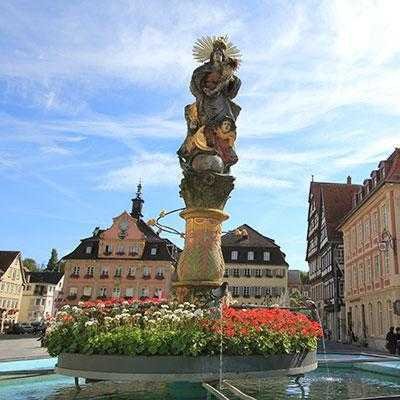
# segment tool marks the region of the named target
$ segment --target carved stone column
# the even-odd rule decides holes
[[[196,299],[206,296],[211,289],[221,285],[225,267],[221,246],[222,222],[228,219],[228,215],[222,210],[233,187],[233,176],[211,173],[196,173],[191,170],[191,174],[186,174],[181,183],[181,196],[185,199],[186,209],[179,214],[186,222],[184,249],[180,256],[177,268],[178,281],[174,283],[176,296],[181,301]]]

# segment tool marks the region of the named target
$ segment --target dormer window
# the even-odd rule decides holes
[[[152,256],[156,255],[157,253],[157,247],[152,247],[150,253]]]
[[[86,254],[91,254],[92,252],[92,247],[91,246],[87,246],[86,249]]]
[[[238,251],[232,251],[231,254],[231,260],[237,260],[238,258]]]
[[[249,261],[253,261],[254,259],[254,252],[252,251],[248,251],[247,256],[247,260]]]

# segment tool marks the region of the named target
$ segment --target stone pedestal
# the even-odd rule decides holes
[[[221,247],[221,223],[228,218],[228,215],[222,211],[217,209],[197,208],[183,210],[180,215],[186,222],[186,229],[184,249],[180,256],[177,268],[178,282],[173,283],[176,290],[176,295],[179,300],[189,300],[193,296],[198,299],[199,297],[204,297],[201,292],[205,291],[204,296],[212,289],[221,285],[225,267]]]
[[[186,208],[180,215],[186,222],[184,249],[180,256],[177,268],[177,282],[173,283],[175,295],[178,301],[192,301],[209,302],[212,289],[221,285],[225,267],[221,247],[222,222],[229,218],[223,210],[230,193],[234,187],[234,179],[231,175],[205,171],[199,172],[192,169],[187,169],[181,182],[180,193],[185,202]]]

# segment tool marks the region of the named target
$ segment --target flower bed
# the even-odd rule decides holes
[[[219,316],[219,310],[214,308],[209,309],[201,308],[189,303],[179,304],[156,300],[142,301],[131,299],[127,300],[112,300],[81,303],[76,307],[65,306],[58,313],[47,330],[45,342],[51,356],[55,356],[64,353],[143,356],[165,355],[194,356],[219,354],[222,337],[224,355],[254,355],[291,354],[316,350],[318,337],[322,334],[320,325],[304,315],[281,309],[258,309],[244,310],[224,307],[222,320]]]

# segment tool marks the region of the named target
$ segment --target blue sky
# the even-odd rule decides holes
[[[285,251],[290,267],[304,269],[308,187],[311,175],[317,180],[344,182],[348,174],[357,183],[361,182],[382,158],[386,158],[400,142],[400,25],[398,21],[400,6],[397,1],[251,1],[111,1],[4,1],[0,3],[0,210],[0,249],[21,249],[24,255],[45,263],[53,246],[62,255],[71,250],[97,226],[108,227],[113,217],[129,207],[139,179],[143,179],[146,219],[153,217],[161,210],[182,207],[178,189],[180,174],[175,153],[185,135],[184,106],[193,101],[188,88],[191,72],[196,66],[191,55],[192,45],[198,37],[209,34],[227,34],[242,51],[243,62],[238,74],[243,82],[237,101],[243,109],[238,121],[237,151],[241,160],[232,170],[236,178],[236,188],[226,208],[231,216],[224,229],[247,223],[278,242]],[[183,230],[183,223],[177,218],[170,218],[169,223]]]

